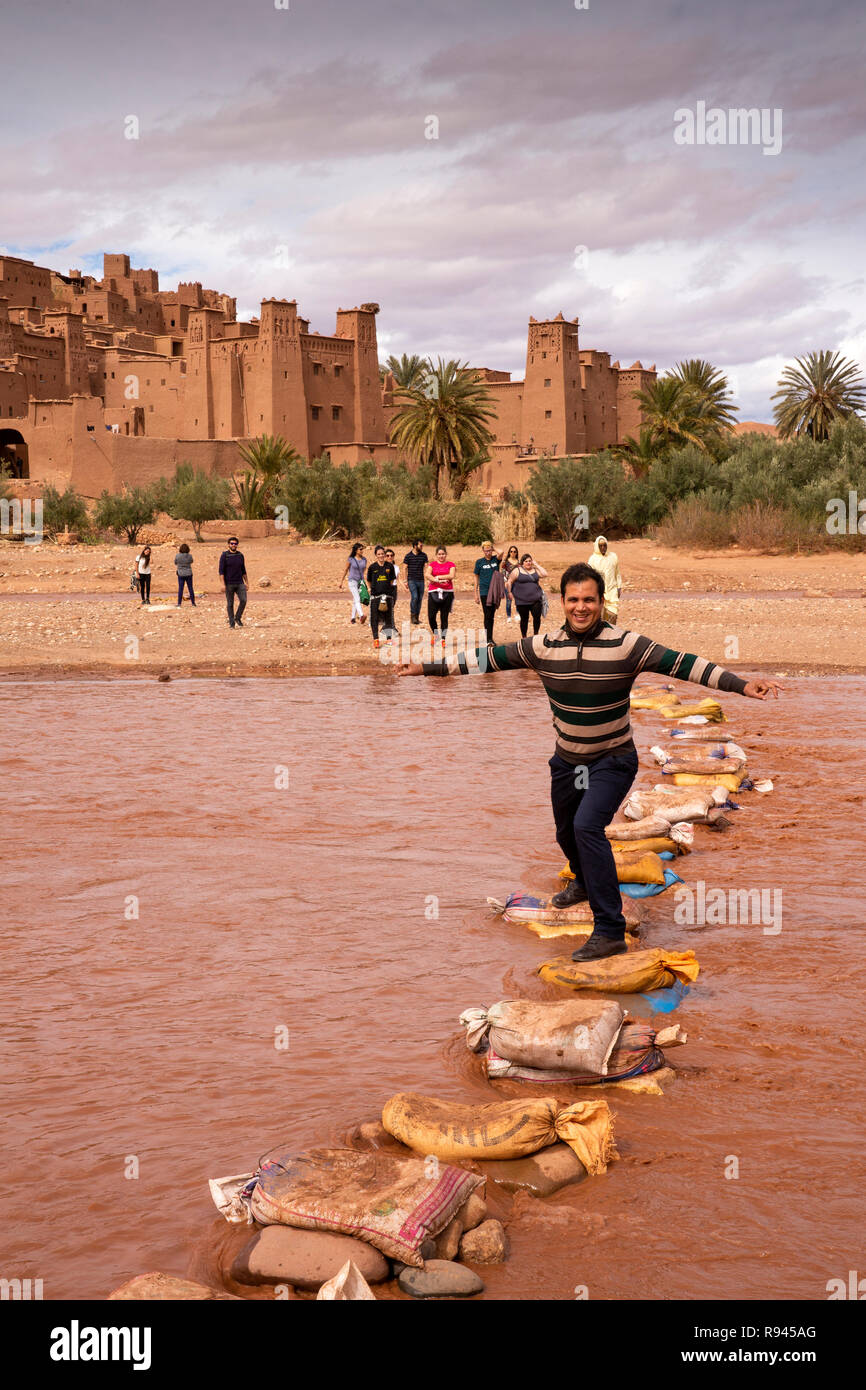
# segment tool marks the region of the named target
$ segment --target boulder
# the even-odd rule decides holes
[[[108,1295],[108,1300],[164,1301],[237,1300],[237,1296],[201,1284],[197,1282],[158,1272],[151,1272],[134,1277]]]
[[[259,587],[264,588],[271,587],[271,579],[265,576],[259,577],[258,583]]]
[[[508,1252],[507,1236],[501,1223],[494,1219],[487,1219],[474,1229],[464,1234],[460,1241],[459,1250],[460,1258],[472,1264],[495,1264],[505,1260]]]
[[[380,1120],[377,1119],[361,1123],[353,1133],[353,1146],[365,1150],[386,1149],[405,1153],[409,1152],[405,1146],[391,1135],[385,1129]]]
[[[286,1283],[301,1289],[316,1290],[339,1273],[347,1261],[351,1261],[368,1284],[380,1283],[389,1277],[389,1264],[385,1257],[371,1245],[352,1237],[327,1232],[302,1230],[282,1225],[269,1225],[259,1231],[238,1254],[231,1267],[231,1278],[241,1284]]]
[[[423,1269],[404,1267],[398,1278],[398,1284],[402,1291],[417,1299],[436,1298],[457,1298],[470,1297],[483,1291],[484,1285],[479,1276],[464,1266],[449,1261],[429,1260]]]
[[[537,1196],[547,1196],[567,1185],[581,1180],[586,1177],[586,1170],[571,1148],[563,1142],[559,1142],[528,1157],[511,1160],[491,1160],[480,1165],[488,1179],[508,1191],[528,1190]]]
[[[439,1261],[451,1261],[456,1258],[461,1237],[463,1233],[463,1227],[459,1212],[435,1239],[436,1251],[435,1258]]]
[[[458,1213],[464,1232],[472,1231],[484,1221],[488,1213],[487,1206],[480,1189],[472,1193]]]

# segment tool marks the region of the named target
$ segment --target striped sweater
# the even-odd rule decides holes
[[[533,636],[505,645],[487,645],[451,656],[444,662],[424,663],[424,675],[467,674],[471,672],[494,672],[527,668],[538,673],[550,701],[557,740],[556,753],[573,766],[593,761],[615,750],[623,752],[633,747],[630,724],[630,691],[635,679],[643,671],[690,681],[708,688],[742,694],[746,684],[739,676],[698,656],[669,649],[641,635],[602,621],[583,635],[574,634],[565,626],[555,633]]]

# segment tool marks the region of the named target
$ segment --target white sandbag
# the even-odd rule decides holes
[[[617,841],[640,840],[646,838],[653,838],[667,835],[669,827],[668,821],[663,816],[646,816],[635,820],[612,822],[605,829],[606,839]]]
[[[248,1173],[209,1180],[209,1189],[215,1205],[227,1221],[233,1224],[253,1224],[253,1218],[250,1211],[248,1197],[243,1195],[243,1189],[252,1183],[256,1175],[252,1171]]]
[[[538,1068],[606,1075],[608,1059],[615,1046],[626,1014],[619,1002],[584,998],[552,1002],[530,1000],[502,1001],[486,1009],[467,1009],[460,1015],[460,1022],[467,1030],[467,1046],[475,1053],[491,1046],[498,1055],[515,1064]]]
[[[317,1301],[377,1301],[366,1280],[352,1260],[347,1260],[336,1275],[320,1287],[317,1296]]]

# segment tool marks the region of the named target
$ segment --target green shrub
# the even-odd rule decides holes
[[[42,496],[43,512],[43,527],[46,534],[53,539],[67,528],[82,535],[90,530],[90,521],[85,500],[70,484],[62,494],[50,483],[44,487]]]
[[[157,504],[154,488],[135,487],[120,494],[111,494],[106,490],[101,494],[96,506],[95,523],[100,530],[109,530],[118,535],[125,533],[129,544],[135,544],[140,530],[154,521],[157,509]]]

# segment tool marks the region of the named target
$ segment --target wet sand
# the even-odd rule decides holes
[[[209,1202],[207,1177],[251,1169],[265,1149],[337,1141],[400,1088],[466,1101],[536,1093],[515,1083],[487,1083],[459,1036],[460,1010],[524,993],[559,998],[533,971],[560,948],[489,915],[483,900],[520,886],[549,892],[561,863],[549,818],[546,761],[553,749],[547,702],[539,683],[520,672],[484,680],[398,682],[376,667],[356,681],[329,680],[7,681],[0,690],[7,739],[4,1102],[10,1206],[3,1237],[8,1268],[44,1280],[45,1298],[98,1298],[145,1269],[212,1271],[227,1230]],[[609,1093],[621,1156],[606,1174],[543,1201],[521,1197],[502,1204],[512,1248],[509,1263],[483,1271],[488,1299],[570,1299],[583,1283],[592,1299],[826,1299],[826,1281],[861,1267],[863,1159],[859,1105],[859,1046],[866,1010],[859,984],[857,869],[863,858],[863,678],[792,679],[778,704],[723,698],[753,771],[775,779],[772,796],[745,795],[728,834],[697,830],[695,853],[676,864],[687,883],[783,890],[782,932],[767,936],[760,924],[677,927],[670,893],[650,905],[648,944],[697,949],[703,974],[675,1014],[690,1042],[669,1057],[679,1073],[661,1097]],[[648,712],[634,717],[644,785],[657,779],[646,753],[661,723]],[[290,1028],[289,1052],[273,1048],[278,1025]],[[276,790],[275,768],[289,767],[289,789]],[[439,900],[439,919],[424,916],[431,894]],[[140,1176],[123,1176],[134,1154]],[[740,1177],[724,1177],[735,1156]]]

